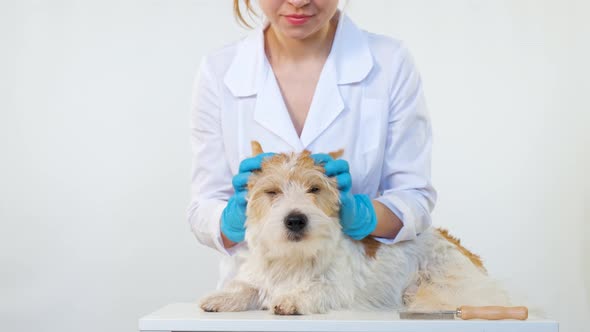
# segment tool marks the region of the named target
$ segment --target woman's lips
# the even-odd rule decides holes
[[[301,25],[306,23],[312,16],[302,15],[286,15],[285,17],[288,22],[293,25]]]

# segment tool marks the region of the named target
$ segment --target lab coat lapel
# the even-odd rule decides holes
[[[273,72],[270,68],[270,64],[266,63],[265,68],[264,80],[260,87],[257,97],[254,113],[254,120],[259,124],[286,142],[296,151],[301,151],[303,147],[295,129],[283,99],[280,89]]]
[[[321,74],[314,95],[301,135],[301,141],[305,149],[331,125],[345,108],[339,85],[356,83],[362,81],[369,73],[373,66],[373,59],[365,35],[346,15],[341,14],[332,47]]]
[[[330,57],[325,64],[319,79],[301,135],[301,141],[304,147],[308,146],[334,121],[344,108],[344,104],[340,92],[336,77],[336,72]]]
[[[224,77],[224,82],[227,87],[234,97],[248,97],[256,94],[258,89],[261,84],[264,77],[265,70],[264,65],[264,45],[263,28],[258,28],[237,45],[236,54]]]
[[[270,24],[266,20],[263,25],[255,30],[239,44],[236,55],[224,78],[224,82],[234,97],[241,98],[256,96],[255,108],[253,114],[253,120],[265,129],[284,141],[296,151],[302,150],[302,145],[293,125],[283,100],[281,92],[264,52],[264,36],[263,31]]]

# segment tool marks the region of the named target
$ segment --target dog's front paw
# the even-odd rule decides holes
[[[284,295],[278,297],[271,306],[274,314],[279,315],[299,315],[303,314],[301,305],[298,302],[295,296]]]
[[[200,308],[207,312],[226,312],[243,311],[248,309],[248,303],[242,299],[240,299],[239,294],[232,293],[228,292],[217,292],[205,297],[201,300],[199,304]]]

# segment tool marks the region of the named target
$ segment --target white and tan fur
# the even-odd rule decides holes
[[[508,295],[487,274],[478,256],[472,254],[444,230],[430,228],[411,241],[404,241],[389,245],[382,244],[369,236],[361,241],[355,241],[342,232],[338,217],[339,193],[334,179],[324,175],[322,167],[314,164],[307,150],[299,154],[279,154],[263,162],[261,170],[254,173],[249,180],[246,237],[248,248],[245,259],[236,276],[224,289],[207,296],[200,301],[200,307],[206,311],[238,311],[268,309],[279,315],[323,313],[333,310],[353,310],[454,309],[461,305],[510,305]],[[287,229],[285,218],[295,211],[308,217],[303,233],[295,235]],[[258,144],[253,142],[254,155],[263,152]],[[340,151],[331,154],[337,158]]]

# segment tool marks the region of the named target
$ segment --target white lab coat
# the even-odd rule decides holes
[[[395,239],[376,238],[379,242],[390,243],[413,239],[431,224],[430,214],[434,207],[437,195],[431,183],[431,157],[432,131],[419,73],[405,44],[397,39],[361,31],[345,14],[341,14],[331,51],[322,70],[301,135],[298,136],[290,118],[271,67],[264,53],[263,26],[255,30],[246,38],[218,50],[203,58],[197,77],[191,116],[191,137],[193,156],[191,201],[188,208],[188,221],[199,242],[224,254],[220,267],[219,289],[234,275],[239,264],[237,251],[247,250],[247,244],[243,242],[230,249],[224,249],[220,233],[220,215],[233,191],[231,181],[242,159],[251,156],[250,141],[258,140],[265,151],[281,152],[309,150],[314,153],[328,152],[344,148],[343,158],[349,162],[352,179],[352,192],[366,194],[382,203],[394,212],[403,221],[403,227]]]

